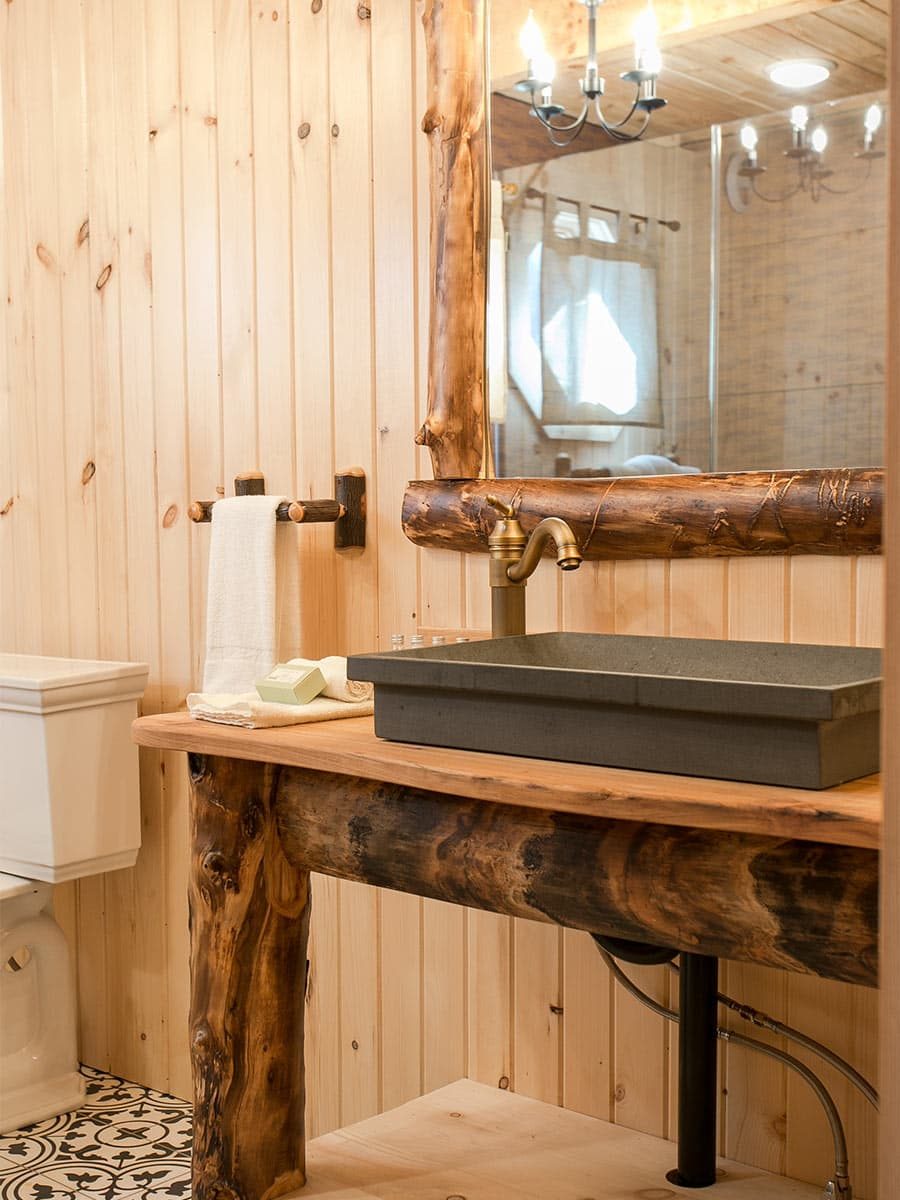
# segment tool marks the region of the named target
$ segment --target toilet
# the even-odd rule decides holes
[[[0,654],[0,1135],[80,1106],[84,1097],[84,1080],[78,1071],[76,998],[68,944],[52,910],[52,884],[134,865],[140,845],[140,814],[137,752],[129,733],[147,678],[146,664]]]

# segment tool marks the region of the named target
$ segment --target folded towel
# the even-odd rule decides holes
[[[327,682],[322,696],[346,702],[356,702],[373,697],[373,686],[370,682],[347,680],[347,658],[340,656],[327,656],[319,660],[310,660],[295,658],[288,660],[290,665],[309,667],[318,666]]]
[[[303,706],[262,701],[255,691],[236,694],[191,693],[186,697],[189,710],[193,718],[252,729],[282,726],[369,715],[375,710],[372,699],[352,703],[319,696]]]
[[[213,505],[207,592],[206,654],[202,684],[204,693],[242,693],[252,690],[256,680],[269,672],[277,661],[276,630],[276,509],[282,497],[261,495],[221,499]]]

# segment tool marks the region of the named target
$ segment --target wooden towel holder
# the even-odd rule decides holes
[[[366,544],[366,478],[362,468],[351,468],[335,475],[335,499],[299,501],[285,501],[279,504],[276,513],[277,521],[298,523],[331,523],[335,524],[334,543],[336,549],[364,548]],[[265,479],[263,473],[254,471],[240,474],[233,479],[235,496],[258,495],[265,494]],[[188,509],[188,515],[193,522],[203,523],[211,521],[215,500],[192,501]]]

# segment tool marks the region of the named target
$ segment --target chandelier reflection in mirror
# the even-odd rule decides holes
[[[606,81],[599,75],[596,46],[597,10],[602,0],[584,0],[588,19],[588,51],[584,77],[579,81],[584,100],[579,116],[569,119],[563,107],[553,102],[552,86],[555,75],[555,63],[546,49],[543,37],[531,11],[520,35],[520,44],[527,61],[528,76],[515,86],[530,95],[530,111],[544,126],[552,143],[557,146],[567,146],[579,135],[593,109],[600,127],[614,140],[624,142],[637,141],[647,129],[652,112],[668,103],[656,91],[661,65],[661,57],[656,38],[657,26],[654,12],[650,4],[634,24],[635,68],[621,75],[622,80],[635,86],[635,98],[629,112],[620,122],[610,122],[604,117],[600,103]]]
[[[758,184],[767,168],[759,162],[758,151],[759,136],[755,127],[748,122],[739,130],[743,154],[735,154],[729,162],[726,177],[726,193],[735,211],[745,211],[749,202],[749,191],[761,200],[770,203],[784,202],[801,192],[806,192],[814,202],[818,202],[823,193],[849,194],[863,187],[869,178],[872,160],[885,156],[876,137],[883,123],[883,111],[879,104],[873,103],[866,110],[863,120],[863,134],[861,148],[854,153],[853,160],[865,164],[861,177],[849,186],[838,186],[830,181],[835,174],[825,161],[829,138],[825,126],[820,123],[810,130],[810,111],[805,105],[795,105],[790,112],[791,144],[784,152],[785,157],[794,161],[796,168],[796,181],[780,194],[767,194]]]

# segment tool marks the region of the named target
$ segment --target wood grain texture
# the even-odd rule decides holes
[[[314,1141],[308,1148],[310,1181],[302,1195],[327,1200],[413,1200],[467,1197],[488,1200],[638,1200],[673,1200],[676,1193],[666,1185],[665,1174],[673,1164],[673,1149],[665,1141],[477,1083],[461,1080],[390,1112]],[[723,1158],[714,1196],[719,1200],[820,1200],[822,1189],[797,1184]]]
[[[295,867],[517,917],[789,969],[874,986],[877,979],[878,852],[765,836],[682,829],[639,821],[613,821],[543,809],[494,804],[355,777],[283,766],[273,802],[284,854]],[[544,986],[559,1007],[556,987],[543,972]],[[225,764],[220,788],[228,787],[228,760],[211,760]]]
[[[415,440],[430,449],[435,478],[478,477],[482,468],[484,433],[487,213],[487,149],[484,71],[484,0],[427,0],[423,14],[428,60],[428,108],[421,123],[431,145],[431,309],[428,357],[428,414]]]
[[[133,726],[134,737],[141,745],[326,771],[481,800],[594,818],[650,821],[691,828],[798,838],[816,842],[873,849],[879,845],[881,821],[880,779],[876,775],[821,792],[574,764],[559,764],[539,759],[392,743],[376,737],[371,716],[271,730],[244,730],[194,719],[184,713],[142,717]]]
[[[895,325],[888,346],[888,391],[886,445],[886,460],[890,465],[888,476],[888,525],[886,580],[885,701],[886,719],[883,725],[883,756],[890,807],[886,815],[883,843],[883,861],[888,883],[882,890],[882,947],[884,970],[880,1015],[882,1039],[879,1076],[883,1087],[879,1173],[880,1196],[893,1197],[900,1194],[900,1141],[894,1134],[900,1126],[900,746],[896,735],[900,701],[900,609],[895,602],[900,581],[900,361],[900,343],[895,336]],[[900,122],[893,122],[890,131],[890,221],[888,310],[895,322],[900,302],[900,169]],[[900,4],[891,6],[892,58],[890,70],[891,95],[894,102],[900,93]]]
[[[530,806],[475,800],[382,781],[295,767],[193,753],[190,763],[194,798],[194,885],[192,891],[194,1006],[192,1044],[206,1051],[210,984],[197,957],[199,901],[211,907],[210,881],[241,899],[236,917],[224,916],[235,930],[245,918],[247,885],[241,883],[241,869],[258,873],[263,852],[266,871],[284,855],[294,867],[508,915],[780,967],[873,986],[877,978],[877,851],[762,835],[696,830],[559,811],[555,804]],[[251,1012],[275,1009],[274,1038],[289,1019],[270,994],[273,976],[259,977],[253,1003],[240,993]],[[232,963],[213,952],[210,971],[247,970],[247,962]],[[219,938],[222,915],[209,930]],[[197,1079],[207,1069],[194,1058]]]
[[[881,550],[883,474],[881,469],[839,469],[747,473],[732,475],[656,476],[594,480],[523,479],[411,482],[404,498],[403,525],[407,536],[417,545],[472,553],[487,552],[487,538],[498,517],[485,498],[491,491],[518,505],[522,526],[528,533],[544,516],[560,516],[572,526],[584,558],[613,560],[791,554],[826,555],[876,554]]]
[[[189,896],[192,952],[191,1051],[194,1082],[194,1134],[192,1194],[198,1200],[273,1200],[305,1183],[303,1035],[309,902],[309,873],[290,866],[281,852],[272,804],[278,771],[237,761],[190,757],[192,793],[192,866]]]
[[[273,489],[300,498],[331,495],[334,469],[359,462],[369,477],[369,533],[378,561],[377,579],[368,554],[335,555],[329,526],[280,531],[296,551],[302,584],[294,636],[307,656],[389,646],[392,632],[416,633],[429,609],[441,614],[447,639],[487,629],[486,557],[417,549],[403,537],[398,519],[405,482],[429,475],[428,456],[412,442],[425,414],[430,290],[427,143],[418,122],[428,103],[422,26],[411,0],[364,20],[354,5],[252,5],[225,0],[180,7],[173,1],[73,5],[31,0],[0,6],[4,170],[0,172],[0,264],[6,289],[1,328],[0,425],[0,580],[3,649],[94,658],[105,648],[152,661],[145,712],[179,710],[201,669],[208,533],[185,519],[190,497],[225,494],[236,472],[258,464]],[[166,750],[141,769],[144,851],[136,872],[78,881],[76,911],[82,1059],[178,1095],[189,1096],[187,894],[188,783],[183,754]],[[307,1048],[310,1128],[321,1131],[341,1124],[342,1066],[358,1022],[375,1031],[383,1104],[421,1088],[438,1028],[430,1015],[428,1048],[421,1037],[423,972],[441,961],[440,924],[421,925],[419,900],[394,893],[410,910],[401,935],[383,893],[378,928],[395,930],[350,978],[340,913],[365,889],[315,878]],[[574,962],[568,940],[588,937],[572,930],[567,936],[562,988],[565,1091],[574,1107],[608,1100],[604,1072],[617,1065],[629,1094],[606,1111],[660,1123],[659,1039],[648,1042],[626,1008],[593,991],[594,959]],[[686,606],[708,624],[713,607],[675,572],[636,578],[629,563],[600,562],[531,585],[534,619],[580,630],[686,629]],[[496,1084],[511,1074],[512,1029],[534,1027],[518,1010],[538,1003],[524,990],[509,994],[514,919],[468,912],[467,1003],[445,1007],[449,1039]],[[775,1092],[755,1085],[755,1057],[734,1055],[728,1081],[729,1155],[764,1167],[770,1160],[761,1134],[800,1146],[819,1134],[798,1107],[787,1124]],[[791,583],[782,558],[728,560],[729,636],[786,636]],[[872,613],[867,644],[879,641],[883,562],[871,555],[843,582],[858,619]],[[793,1015],[841,1042],[853,1007],[850,1000],[823,1014],[818,994]],[[743,14],[757,23],[759,0],[705,0],[691,11],[696,22]],[[94,431],[122,372],[123,446],[102,431],[103,460]],[[642,2],[603,8],[625,47]],[[747,965],[763,1008],[789,975]],[[95,287],[111,229],[121,262],[99,293]],[[655,5],[664,35],[684,19],[681,1]],[[92,328],[102,305],[110,347],[98,358]],[[852,1160],[864,1160],[876,1122],[868,1112],[865,1137],[851,1143]],[[859,1066],[876,1053],[872,1030],[860,1024]],[[838,586],[821,559],[813,570],[823,592]],[[598,1179],[580,1177],[572,1196],[594,1194]],[[97,487],[102,474],[124,472],[125,486]],[[125,523],[128,547],[100,539]],[[36,255],[38,241],[54,254],[57,275]],[[50,392],[60,353],[64,395]],[[53,95],[53,132],[38,111]],[[53,286],[61,289],[62,325],[53,316]],[[51,492],[63,507],[50,516],[43,499]],[[355,1094],[380,1095],[369,1077]],[[565,12],[584,18],[584,5],[572,0]],[[65,433],[64,474],[55,475]]]

